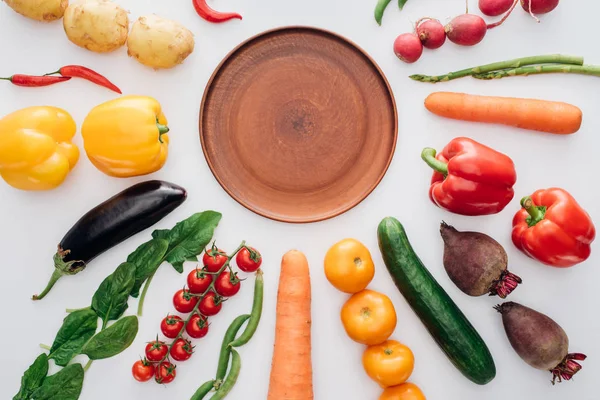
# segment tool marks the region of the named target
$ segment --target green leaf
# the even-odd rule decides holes
[[[77,400],[81,392],[84,378],[84,371],[81,365],[77,363],[69,365],[61,370],[57,373],[46,378],[40,387],[32,394],[31,399],[34,400]]]
[[[42,385],[47,375],[49,366],[48,363],[48,358],[46,354],[42,354],[36,358],[36,359],[25,372],[21,379],[21,386],[19,391],[13,398],[13,400],[27,400],[31,399],[31,394]]]
[[[168,240],[160,239],[153,239],[141,245],[132,253],[128,256],[127,261],[135,266],[135,281],[130,295],[133,297],[138,297],[141,288],[143,284],[158,268],[163,261],[163,258],[168,250],[169,244]]]
[[[82,354],[86,355],[93,360],[105,359],[119,354],[130,346],[136,337],[138,330],[138,318],[135,316],[128,316],[119,320],[114,324],[97,334],[83,347]]]
[[[215,229],[223,215],[214,211],[206,211],[201,213],[197,213],[186,219],[176,224],[172,230],[155,230],[152,235],[155,239],[169,239],[169,248],[164,259],[171,264],[179,273],[183,272],[183,263],[189,257],[196,256],[201,253],[212,237]]]
[[[97,328],[98,317],[94,311],[90,309],[85,309],[70,313],[64,318],[63,323],[57,334],[50,350],[49,359],[54,359],[56,364],[60,366],[66,366],[75,356],[79,354],[83,346],[94,334]]]
[[[197,256],[188,256],[190,257],[186,257],[186,261],[193,262],[197,262],[199,261]]]
[[[92,308],[99,317],[103,319],[105,323],[110,320],[116,320],[123,314],[128,307],[127,302],[135,281],[135,274],[136,270],[133,264],[125,262],[120,265],[117,269],[102,282],[92,298]]]
[[[408,0],[399,0],[398,3],[400,9],[402,10],[404,6]]]

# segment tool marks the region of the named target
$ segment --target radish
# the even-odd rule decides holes
[[[423,46],[417,35],[413,33],[405,33],[398,36],[394,42],[394,47],[393,45],[394,52],[399,59],[407,63],[413,63],[417,61],[421,56],[423,51]]]
[[[522,359],[531,366],[538,369],[550,371],[553,376],[552,382],[566,380],[570,380],[582,367],[577,361],[586,360],[586,355],[579,353],[568,353],[569,340],[565,332],[554,320],[543,314],[514,302],[506,302],[494,308],[502,314],[503,325],[510,343],[513,348]]]
[[[484,15],[491,16],[498,16],[508,11],[516,0],[479,0],[479,7],[481,11]]]
[[[443,26],[440,21],[435,19],[429,18],[421,18],[416,24],[416,32],[423,46],[429,49],[436,49],[440,47],[445,43],[446,39],[446,33]]]
[[[463,14],[452,19],[445,27],[445,31],[449,40],[456,44],[464,46],[472,46],[481,42],[485,36],[487,31],[487,26],[485,21],[479,16],[471,14]]]
[[[543,14],[548,13],[554,10],[559,4],[559,0],[520,0],[522,6],[524,10],[532,14],[532,15],[537,14]]]

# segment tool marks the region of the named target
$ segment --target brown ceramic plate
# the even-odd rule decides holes
[[[382,179],[393,157],[397,135],[397,113],[394,98],[386,78],[372,59],[353,43],[333,33],[309,27],[285,27],[266,32],[251,38],[238,46],[222,61],[208,82],[200,109],[200,138],[208,165],[221,186],[238,202],[255,213],[279,221],[298,223],[315,222],[336,216],[354,207],[370,194]]]

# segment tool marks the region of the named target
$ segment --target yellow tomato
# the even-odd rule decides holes
[[[381,396],[380,395],[379,400],[426,400],[426,398],[420,389],[415,385],[411,383],[405,383],[398,386],[396,386],[385,389]]]
[[[361,243],[354,239],[344,239],[331,247],[328,251],[325,257],[324,266],[326,276],[329,282],[340,291],[348,293],[356,293],[366,288],[373,278],[374,274],[374,265],[369,250]]]
[[[411,350],[406,346],[394,340],[388,340],[386,342],[368,347],[363,354],[362,362],[365,370],[369,377],[379,384],[383,388],[399,385],[407,381],[414,369],[414,356]]]
[[[397,323],[397,318],[394,306],[389,298],[381,293],[369,290],[364,290],[353,295],[343,306],[341,312],[341,319],[346,332],[353,341],[367,345],[374,345],[379,344],[387,340],[393,332]]]

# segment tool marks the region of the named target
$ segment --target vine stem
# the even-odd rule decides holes
[[[84,369],[84,373],[85,371],[86,373],[91,366],[93,362],[94,361],[90,359],[86,364],[83,369]]]
[[[140,298],[138,303],[137,314],[140,317],[142,317],[145,298],[151,282],[156,272],[155,270],[148,278],[144,284]]]

